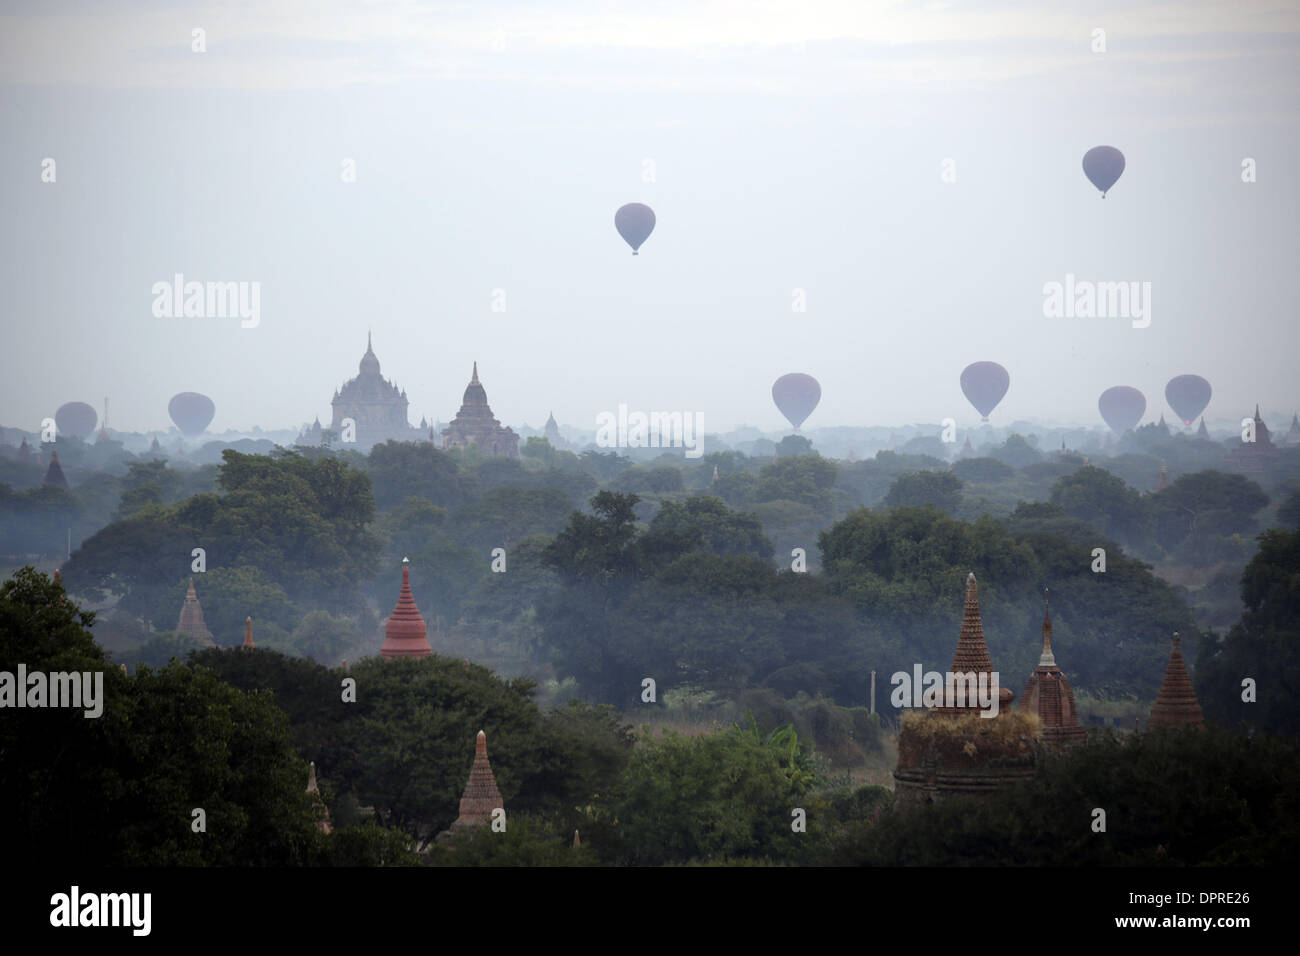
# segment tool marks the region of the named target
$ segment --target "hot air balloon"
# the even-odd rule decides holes
[[[1125,158],[1118,149],[1108,146],[1099,146],[1088,150],[1083,159],[1083,168],[1087,177],[1101,192],[1104,199],[1107,192],[1120,177],[1126,166]]]
[[[981,415],[983,422],[987,422],[989,414],[998,405],[1009,389],[1009,375],[1005,368],[995,362],[981,361],[967,366],[960,375],[961,388],[965,396]]]
[[[796,430],[802,423],[813,411],[819,403],[821,392],[820,386],[816,379],[804,373],[791,373],[782,376],[776,380],[772,387],[772,396],[778,408]]]
[[[619,233],[631,247],[634,255],[638,255],[638,249],[650,235],[656,224],[655,214],[648,206],[638,203],[630,203],[619,208],[615,215],[615,226]]]
[[[211,399],[201,394],[192,392],[184,392],[173,396],[168,405],[169,415],[185,437],[194,437],[200,435],[211,422],[215,412],[215,407]]]
[[[1112,430],[1121,435],[1126,431],[1136,427],[1145,412],[1146,402],[1144,395],[1138,389],[1127,386],[1117,386],[1108,389],[1101,394],[1098,404],[1101,415]]]
[[[1171,379],[1167,384],[1165,392],[1168,403],[1183,421],[1186,426],[1190,426],[1191,422],[1205,410],[1211,397],[1212,391],[1210,383],[1201,376],[1186,374]]]
[[[91,405],[83,402],[69,402],[59,407],[55,414],[55,423],[58,434],[84,439],[92,433],[98,421],[98,415]]]

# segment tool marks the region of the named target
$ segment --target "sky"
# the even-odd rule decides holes
[[[461,2],[79,3],[43,0],[0,8],[0,283],[5,291],[0,373],[0,424],[33,430],[64,401],[111,402],[111,426],[132,431],[167,427],[170,396],[197,390],[216,403],[212,431],[328,422],[333,391],[356,373],[369,331],[384,374],[408,392],[411,423],[454,416],[475,360],[495,415],[506,425],[540,427],[552,410],[560,423],[591,431],[602,410],[691,411],[708,431],[784,427],[770,385],[788,371],[816,376],[823,398],[804,428],[980,420],[959,389],[960,370],[978,360],[1006,366],[1012,386],[990,420],[1101,425],[1096,397],[1115,384],[1142,390],[1149,422],[1168,410],[1163,387],[1175,374],[1201,374],[1213,384],[1210,419],[1238,419],[1259,404],[1283,429],[1300,402],[1296,298],[1300,5],[1281,2],[1058,3],[754,2]],[[154,286],[179,274],[189,281],[259,283],[260,318],[156,316]],[[1045,316],[1045,283],[1150,282],[1150,320]],[[1120,148],[1128,165],[1104,200],[1082,171],[1082,155],[1097,144]],[[658,224],[636,257],[613,228],[614,210],[631,201],[651,205]]]

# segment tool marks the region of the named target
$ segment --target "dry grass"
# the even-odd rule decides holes
[[[901,723],[903,732],[925,738],[937,736],[964,736],[974,733],[994,739],[1008,739],[1025,736],[1037,736],[1041,731],[1041,721],[1037,714],[1016,709],[1009,711],[1004,711],[995,718],[984,718],[977,716],[946,716],[933,712],[922,712],[908,711],[903,714]]]

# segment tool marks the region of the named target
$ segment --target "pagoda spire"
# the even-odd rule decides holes
[[[1044,589],[1045,612],[1042,628],[1043,648],[1038,666],[1030,675],[1019,705],[1022,711],[1036,714],[1039,718],[1044,740],[1050,744],[1064,746],[1079,742],[1086,738],[1086,729],[1079,725],[1076,704],[1072,688],[1056,662],[1051,644],[1053,630],[1050,616],[1049,591]]]
[[[403,557],[402,583],[397,602],[385,626],[385,639],[380,652],[384,659],[399,657],[426,657],[433,653],[427,639],[427,626],[413,597],[409,581],[409,558]]]
[[[317,827],[319,831],[325,834],[331,833],[333,828],[329,817],[328,808],[325,804],[319,790],[316,773],[315,763],[310,761],[309,778],[305,792],[311,795],[317,818]]]
[[[978,597],[978,588],[975,575],[971,571],[966,579],[965,602],[962,623],[957,646],[951,669],[953,673],[980,672],[992,672],[992,665],[984,635]]]
[[[1203,715],[1188,674],[1182,653],[1180,635],[1176,631],[1172,638],[1170,656],[1162,684],[1150,716],[1149,727],[1154,728],[1160,726],[1203,726]]]
[[[1043,648],[1039,663],[1039,667],[1052,667],[1056,665],[1051,645],[1052,625],[1050,617],[1049,590],[1045,588],[1044,595],[1045,614],[1042,628]]]
[[[477,372],[477,365],[476,360],[473,363],[472,378],[470,384],[479,384]]]
[[[255,649],[255,645],[253,641],[252,634],[251,616],[246,617],[244,642],[243,640],[242,648],[250,650]]]

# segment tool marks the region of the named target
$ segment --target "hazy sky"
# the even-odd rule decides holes
[[[959,392],[958,373],[973,360],[997,360],[1011,372],[1011,390],[992,418],[1100,424],[1096,396],[1112,384],[1141,388],[1153,421],[1170,376],[1196,372],[1214,383],[1211,419],[1299,406],[1297,282],[1300,6],[1292,2],[1154,3],[650,2],[85,3],[33,0],[0,11],[0,278],[5,294],[0,373],[0,424],[34,429],[64,401],[110,402],[114,428],[166,427],[168,398],[192,389],[215,400],[214,430],[328,421],[332,391],[355,373],[370,329],[384,373],[408,391],[412,421],[453,416],[476,359],[494,411],[505,424],[540,426],[551,409],[561,423],[593,430],[596,414],[618,408],[701,412],[706,430],[784,424],[769,395],[778,375],[799,370],[820,379],[824,397],[805,427],[979,419]],[[261,283],[260,325],[243,329],[238,318],[155,318],[152,286],[179,273],[189,280]],[[1071,274],[1082,280],[1151,282],[1150,327],[1122,318],[1044,318],[1043,285]],[[1102,143],[1123,150],[1128,168],[1104,201],[1080,170],[1084,151]],[[614,210],[634,200],[653,206],[659,224],[636,258],[613,229]],[[1258,182],[1242,183],[1242,159],[1255,159]],[[193,29],[206,30],[206,53],[192,52]],[[42,183],[43,159],[56,160],[56,182]],[[792,311],[793,289],[805,290],[807,312]],[[1092,53],[1094,29],[1105,30],[1106,53]],[[941,180],[945,159],[955,161],[956,183]],[[356,183],[341,178],[344,160],[355,160]]]

